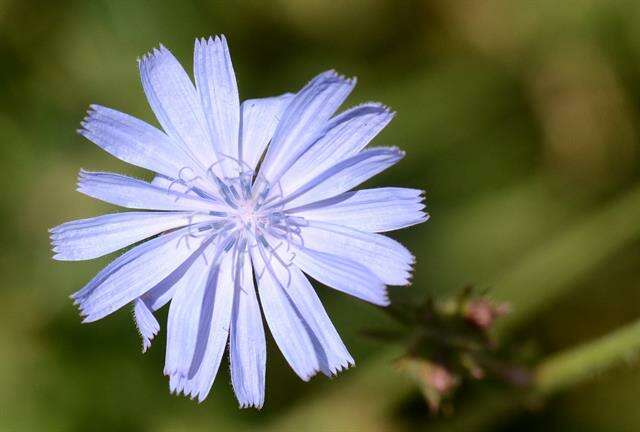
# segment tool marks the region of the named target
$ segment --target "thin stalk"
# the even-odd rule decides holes
[[[474,430],[488,430],[516,415],[533,402],[539,401],[541,397],[548,397],[587,381],[595,375],[626,361],[632,360],[640,350],[640,320],[593,341],[587,342],[577,347],[568,349],[543,360],[536,368],[534,379],[528,391],[491,388],[481,391],[465,405],[465,410],[458,412],[456,416],[429,424],[429,432],[450,432]]]
[[[640,349],[640,319],[600,338],[556,354],[543,361],[537,369],[535,381],[535,390],[544,395],[552,394],[571,387],[584,381],[605,370],[624,362],[633,360]]]

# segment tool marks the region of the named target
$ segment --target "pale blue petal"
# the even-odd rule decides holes
[[[285,195],[300,187],[342,160],[354,155],[364,148],[391,120],[394,114],[381,104],[367,103],[350,109],[333,118],[326,127],[326,131],[287,171],[280,180],[281,186]]]
[[[53,258],[57,260],[83,260],[96,258],[115,251],[162,232],[188,225],[215,219],[208,215],[179,212],[129,212],[125,213],[110,214],[87,219],[78,220],[65,223],[51,230],[51,238],[56,254]]]
[[[284,111],[295,96],[289,92],[280,96],[267,98],[245,100],[241,105],[242,120],[241,125],[241,133],[240,158],[249,170],[255,170],[264,151],[271,139]]]
[[[160,328],[158,323],[157,330],[151,331],[144,331],[141,329],[154,329],[153,322],[155,319],[151,313],[158,310],[168,303],[172,298],[176,287],[184,274],[184,272],[173,272],[170,276],[164,279],[144,294],[134,301],[134,316],[139,330],[143,339],[143,353],[150,347],[152,338]]]
[[[333,326],[313,288],[307,279],[297,267],[293,265],[286,267],[276,259],[271,259],[267,252],[253,248],[252,259],[257,274],[260,299],[266,320],[277,345],[292,368],[305,382],[319,371],[331,376],[355,363],[354,362]]]
[[[403,245],[388,237],[378,234],[364,232],[338,225],[315,221],[308,221],[308,226],[301,227],[301,236],[306,248],[345,258],[360,264],[368,269],[387,285],[408,285],[410,278],[414,257]]]
[[[198,252],[205,237],[190,237],[193,226],[165,234],[148,241],[130,250],[112,262],[100,272],[82,289],[72,296],[79,308],[85,322],[90,322],[98,320],[106,316],[142,295],[165,279],[171,276],[174,271],[180,272],[185,270],[190,264],[190,257]]]
[[[191,211],[212,212],[210,211],[223,212],[228,210],[228,206],[195,196],[182,193],[173,188],[158,187],[144,181],[118,174],[101,172],[90,172],[81,170],[78,182],[78,191],[94,198],[113,204],[133,209]]]
[[[164,279],[164,280],[145,293],[140,297],[148,306],[153,311],[157,311],[165,305],[172,299],[177,282],[182,278],[182,274],[172,274],[172,277]]]
[[[257,299],[254,285],[251,261],[248,254],[244,253],[238,261],[238,278],[231,322],[229,352],[230,356],[232,385],[241,408],[252,407],[261,408],[264,402],[265,386],[266,352],[266,345],[261,313]]]
[[[82,123],[83,128],[78,132],[112,155],[128,163],[145,168],[172,178],[178,178],[186,166],[192,171],[197,164],[163,132],[145,122],[118,111],[97,105],[91,105],[88,115]]]
[[[315,202],[299,208],[289,210],[288,212],[307,219],[316,220],[347,226],[361,231],[374,232],[384,232],[400,229],[426,221],[428,216],[424,211],[422,191],[413,189],[386,187],[387,188],[366,189],[349,192],[321,201]]]
[[[140,297],[134,301],[134,316],[137,328],[143,340],[143,353],[147,351],[151,344],[151,342],[160,329],[160,325],[147,304]]]
[[[305,248],[296,248],[294,262],[300,269],[319,282],[342,292],[380,306],[385,306],[389,304],[387,289],[382,280],[366,267],[350,259]]]
[[[286,195],[284,202],[286,202],[286,209],[296,208],[307,204],[336,196],[353,188],[396,163],[404,156],[404,152],[396,148],[372,148],[363,151],[336,164],[290,194]]]
[[[166,133],[171,137],[195,160],[201,162],[205,170],[212,166],[216,160],[207,127],[207,123],[198,94],[190,78],[177,60],[163,45],[144,56],[139,61],[139,68],[143,87],[149,103],[157,118]]]
[[[304,87],[293,99],[284,112],[281,120],[277,127],[266,154],[260,172],[265,179],[271,182],[277,181],[282,173],[306,151],[320,135],[329,119],[344,101],[355,85],[355,80],[350,80],[338,75],[333,71],[328,71],[317,76]]]
[[[196,85],[208,125],[209,131],[216,154],[219,156],[223,171],[229,176],[236,176],[239,172],[239,164],[233,160],[238,160],[240,116],[240,110],[238,89],[226,39],[223,35],[214,39],[197,39],[195,43],[194,56],[194,73]],[[234,159],[227,159],[223,156],[230,156]]]
[[[286,272],[281,283],[265,267],[265,261],[255,247],[251,252],[261,303],[267,323],[272,335],[285,358],[296,374],[306,381],[318,372],[320,368],[319,361],[315,354],[314,344],[308,332],[303,320],[298,314],[291,300],[287,297],[285,289],[289,289],[290,284],[283,286],[287,281]],[[281,269],[275,276],[280,277]]]
[[[187,375],[189,371],[198,339],[198,334],[203,330],[198,327],[204,325],[209,326],[213,297],[204,295],[212,290],[207,291],[208,286],[215,286],[218,275],[218,268],[213,266],[212,258],[217,246],[213,242],[203,251],[203,255],[197,259],[174,286],[174,294],[171,300],[167,322],[167,337],[164,375],[176,374]]]
[[[207,286],[201,301],[205,304],[206,314],[201,313],[194,355],[188,373],[184,374],[177,373],[170,376],[170,387],[171,391],[184,394],[201,402],[207,397],[218,371],[222,356],[226,348],[228,337],[234,293],[233,268],[232,254],[227,253],[220,263],[217,278],[211,281]]]

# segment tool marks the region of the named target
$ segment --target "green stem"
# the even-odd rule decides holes
[[[498,389],[494,388],[484,389],[465,405],[465,410],[460,412],[458,416],[448,419],[440,420],[430,424],[428,430],[432,432],[450,432],[474,430],[485,430],[493,427],[499,422],[516,415],[530,403],[533,397],[548,397],[588,380],[596,374],[630,359],[640,351],[640,320],[637,321],[598,339],[556,354],[543,361],[536,369],[535,377],[530,391]]]
[[[542,362],[537,369],[535,381],[535,390],[544,395],[552,394],[584,381],[599,373],[620,363],[632,359],[640,349],[640,320],[637,321],[600,338],[552,356]]]

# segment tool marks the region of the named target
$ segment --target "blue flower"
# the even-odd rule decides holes
[[[73,296],[86,323],[98,320],[133,302],[135,319],[146,350],[161,327],[152,313],[169,302],[165,372],[170,378],[170,390],[203,401],[209,393],[228,342],[233,387],[241,407],[262,407],[264,399],[266,351],[261,307],[273,337],[292,369],[305,381],[320,371],[330,376],[354,364],[305,273],[323,284],[377,305],[388,305],[387,285],[408,285],[414,257],[397,241],[379,234],[426,221],[421,191],[402,188],[351,189],[399,161],[405,154],[395,147],[364,148],[394,116],[383,104],[365,103],[334,115],[356,84],[330,70],[317,76],[297,93],[239,102],[237,85],[225,37],[196,40],[194,58],[195,85],[173,55],[162,45],[139,60],[141,79],[148,101],[164,131],[116,110],[92,105],[79,133],[122,161],[156,172],[151,183],[114,173],[80,171],[78,190],[91,197],[134,210],[64,223],[50,231],[56,260],[88,260],[137,244],[112,262]]]

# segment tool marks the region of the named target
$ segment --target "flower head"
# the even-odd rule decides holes
[[[264,400],[266,350],[261,308],[275,341],[293,370],[305,381],[320,371],[330,376],[355,363],[332,324],[305,273],[323,284],[377,305],[388,305],[386,285],[407,285],[414,256],[399,243],[379,233],[426,221],[421,190],[399,188],[350,190],[400,160],[404,154],[396,148],[364,148],[394,116],[383,104],[366,103],[334,115],[356,83],[331,71],[318,75],[297,93],[239,102],[236,81],[225,37],[196,40],[194,58],[195,86],[173,55],[162,45],[139,60],[141,79],[148,101],[164,131],[116,110],[92,105],[79,133],[119,159],[157,173],[151,183],[114,173],[80,171],[78,190],[90,197],[135,210],[65,223],[50,231],[56,260],[89,260],[138,243],[111,263],[73,296],[86,323],[98,320],[133,302],[135,319],[146,350],[161,327],[152,313],[169,302],[165,374],[169,376],[171,391],[203,399],[208,395],[228,343],[233,387],[241,406],[261,407]]]

